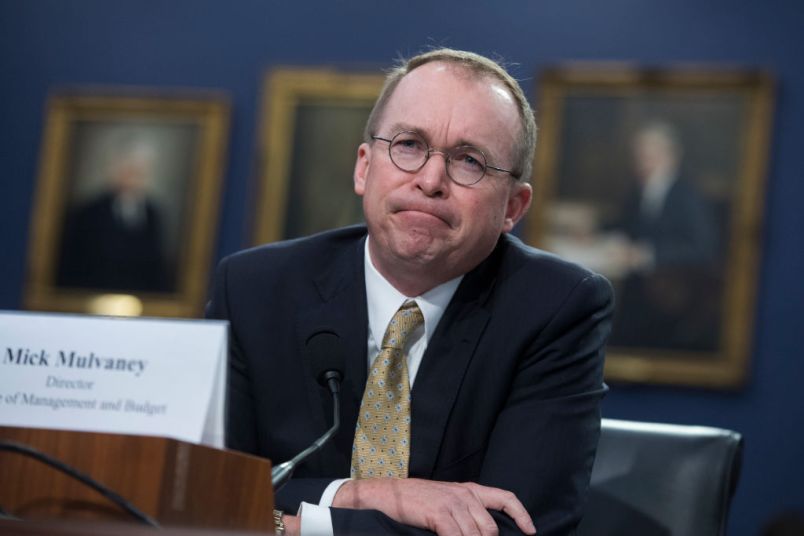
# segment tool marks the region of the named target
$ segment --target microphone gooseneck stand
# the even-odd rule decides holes
[[[330,371],[325,374],[333,374],[332,377],[327,378],[327,384],[332,395],[333,403],[333,426],[310,446],[298,454],[290,460],[280,464],[272,469],[272,482],[275,490],[277,490],[291,477],[294,470],[299,463],[320,449],[337,431],[340,425],[340,399],[339,395],[340,379],[340,374],[336,371]]]
[[[337,333],[327,330],[321,330],[309,337],[306,343],[312,369],[319,384],[328,387],[333,399],[333,426],[311,445],[290,460],[280,464],[272,469],[272,482],[275,492],[291,477],[296,466],[318,450],[338,431],[340,424],[340,386],[345,360],[342,343]]]

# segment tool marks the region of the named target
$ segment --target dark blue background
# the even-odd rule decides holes
[[[731,534],[754,535],[770,515],[790,507],[804,509],[804,398],[802,394],[804,331],[804,247],[802,243],[804,184],[804,5],[801,1],[701,0],[513,0],[493,2],[408,0],[403,2],[313,0],[301,1],[259,0],[146,0],[0,0],[0,247],[0,308],[20,308],[29,221],[42,215],[31,213],[47,92],[56,86],[123,85],[174,88],[215,88],[227,92],[234,107],[216,251],[218,258],[250,243],[259,96],[263,72],[276,65],[331,65],[370,70],[387,66],[392,58],[417,52],[425,45],[446,45],[504,57],[519,64],[514,71],[532,97],[536,73],[545,66],[572,60],[626,60],[657,67],[686,62],[767,68],[777,77],[778,89],[768,175],[762,254],[750,377],[745,389],[730,393],[676,388],[614,386],[603,408],[607,417],[725,426],[741,431],[746,437],[745,467],[731,518]]]

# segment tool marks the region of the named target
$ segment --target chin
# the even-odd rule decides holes
[[[439,257],[439,249],[436,242],[431,236],[424,234],[419,234],[413,233],[393,241],[392,249],[397,257],[406,261],[421,264],[426,264],[433,261]]]

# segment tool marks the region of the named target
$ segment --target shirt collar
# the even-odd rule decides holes
[[[662,199],[669,189],[671,185],[675,182],[676,177],[676,173],[660,172],[656,172],[649,176],[645,184],[643,191],[646,196],[656,199]]]
[[[424,317],[425,337],[428,343],[464,275],[462,275],[439,285],[419,296],[409,297],[401,293],[382,276],[374,266],[370,256],[368,244],[370,237],[365,242],[364,269],[368,310],[369,329],[370,335],[377,344],[381,341],[389,323],[398,309],[408,300],[415,300]]]
[[[643,186],[640,203],[640,210],[644,214],[654,217],[660,213],[664,205],[665,199],[671,187],[676,180],[676,173],[660,170],[650,175]]]

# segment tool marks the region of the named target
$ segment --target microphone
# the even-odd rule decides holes
[[[336,333],[329,331],[319,331],[310,336],[306,342],[307,350],[311,360],[312,369],[316,379],[323,387],[327,387],[331,392],[333,400],[333,426],[310,446],[290,460],[275,466],[272,470],[272,482],[275,491],[279,489],[291,476],[297,465],[321,448],[337,431],[340,425],[340,384],[345,361],[345,356],[340,338]]]
[[[339,392],[342,379],[342,369],[344,368],[345,358],[340,338],[336,333],[328,331],[320,331],[312,335],[307,341],[307,349],[311,359],[313,372],[318,382],[324,387],[328,387],[331,392]]]

